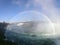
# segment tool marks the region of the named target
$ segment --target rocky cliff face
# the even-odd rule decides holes
[[[0,39],[3,39],[4,38],[4,34],[6,30],[6,28],[8,24],[9,23],[1,22],[0,25]]]
[[[0,23],[0,45],[16,45],[16,44],[8,40],[3,40],[6,38],[5,35],[6,28],[9,23],[1,22]]]

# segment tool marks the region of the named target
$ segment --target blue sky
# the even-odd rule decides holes
[[[47,0],[0,0],[0,21],[4,21],[9,22],[10,18],[12,21],[13,17],[15,20],[17,18],[14,18],[16,15],[18,19],[18,15],[22,16],[21,15],[23,16],[21,17],[20,18],[20,19],[23,18],[24,15],[23,15],[19,13],[26,11],[27,12],[31,10],[38,11],[41,13],[42,13],[47,16],[50,20],[55,21],[59,21],[60,19],[59,20],[60,16],[60,12],[59,14],[60,10],[59,12],[60,8],[60,0],[52,0],[54,1],[50,0],[49,1]],[[29,16],[25,16],[27,17],[31,16],[28,14],[25,14]],[[37,16],[37,15],[38,14],[34,15]],[[13,21],[14,21],[14,20],[13,19]]]

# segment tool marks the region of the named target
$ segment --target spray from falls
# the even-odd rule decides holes
[[[52,29],[51,35],[55,35],[56,33],[60,34],[60,31],[59,30],[60,28],[58,28],[59,27],[58,24],[55,25],[54,23],[56,22],[60,22],[59,20],[60,20],[60,18],[59,18],[59,10],[55,6],[54,2],[55,2],[54,0],[27,0],[27,3],[22,4],[23,6],[26,6],[24,7],[24,11],[21,12],[19,13],[16,16],[12,17],[9,21],[11,21],[12,22],[14,20],[14,21],[21,21],[21,22],[25,22],[25,21],[31,21],[31,20],[34,20],[35,21],[38,18],[37,15],[44,17],[43,19],[46,19],[49,22],[49,26],[47,25],[48,30],[51,31],[50,29],[51,26],[51,29]],[[44,25],[41,27],[40,24],[37,25],[36,30],[37,32],[40,32],[40,27],[43,28]],[[14,3],[16,3],[18,6],[21,6],[21,1],[20,0],[17,0],[16,1],[14,0]],[[59,45],[59,40],[56,41],[56,43],[58,43],[57,45]],[[33,5],[32,10],[30,10],[31,5]],[[39,18],[39,20],[43,20]],[[46,26],[45,26],[45,29],[46,29]],[[46,34],[46,35],[49,35],[49,34]],[[33,18],[30,17],[32,16]],[[33,15],[32,13],[34,13]],[[30,16],[29,14],[31,14]],[[26,15],[25,17],[24,15]],[[44,30],[42,32],[44,32]],[[27,14],[24,14],[27,13]],[[37,18],[34,17],[37,17]],[[18,18],[18,19],[15,19]],[[43,13],[41,14],[41,13]],[[27,18],[27,17],[29,17]],[[23,1],[22,1],[23,2]],[[27,11],[26,11],[27,10]],[[30,12],[31,12],[31,13]],[[36,14],[37,13],[37,14]],[[34,15],[34,16],[33,16]],[[38,30],[38,31],[37,31]],[[58,31],[58,32],[57,31]]]

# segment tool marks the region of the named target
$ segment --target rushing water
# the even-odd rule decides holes
[[[29,43],[29,41],[33,41],[31,42],[30,43],[34,42],[35,45],[35,42],[34,41],[38,42],[40,40],[41,43],[41,38],[43,40],[47,40],[45,39],[49,40],[47,38],[51,39],[52,41],[55,40],[54,42],[58,45],[60,44],[59,41],[60,43],[60,41],[57,37],[59,36],[55,35],[57,36],[53,35],[55,36],[51,35],[48,35],[49,34],[53,34],[53,30],[50,24],[48,23],[37,23],[39,24],[30,22],[26,23],[16,23],[8,25],[7,28],[6,33],[5,31],[6,40],[9,40],[13,42],[17,42],[19,45],[20,43],[23,39],[23,42],[27,41],[26,44],[28,42]],[[55,24],[55,28],[56,30],[57,28],[57,26],[56,25],[59,25],[57,24]],[[45,35],[46,33],[47,35]],[[59,33],[58,32],[58,34],[59,34]],[[43,42],[44,42],[45,41],[43,41]],[[49,41],[48,40],[48,42],[49,42]],[[48,43],[48,45],[49,45],[49,44]]]

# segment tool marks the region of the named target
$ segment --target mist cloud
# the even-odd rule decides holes
[[[53,0],[25,0],[27,1],[23,0],[13,0],[13,3],[19,6],[22,6],[20,5],[24,6],[24,10],[25,8],[26,10],[30,8],[31,5],[33,5],[33,9],[36,10],[40,11],[41,12],[47,16],[54,22],[59,22],[59,12],[58,14],[59,11],[56,7],[54,3],[56,2]]]

